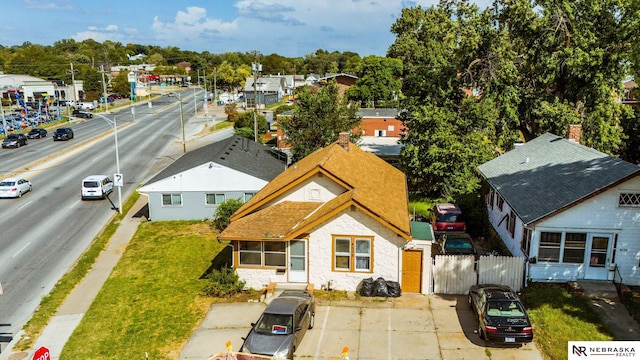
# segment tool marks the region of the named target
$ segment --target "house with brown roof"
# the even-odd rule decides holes
[[[403,292],[428,292],[427,286],[421,287],[424,278],[422,264],[427,262],[425,252],[418,250],[412,242],[406,180],[405,174],[378,157],[362,150],[348,141],[348,134],[343,133],[335,143],[316,151],[292,165],[266,185],[232,215],[230,225],[218,236],[219,240],[229,241],[233,249],[233,265],[240,277],[251,287],[260,289],[272,283],[308,283],[319,289],[326,286],[336,289],[355,291],[361,280],[372,277],[401,282]],[[405,250],[417,250],[409,260]]]

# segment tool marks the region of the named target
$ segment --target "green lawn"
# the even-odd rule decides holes
[[[62,352],[61,359],[144,359],[147,352],[150,359],[178,359],[179,352],[205,315],[213,300],[199,295],[204,285],[201,277],[211,265],[213,259],[224,246],[216,240],[217,233],[205,221],[190,222],[153,222],[143,223],[129,245],[126,251]]]
[[[591,309],[587,299],[583,297],[575,297],[571,295],[562,287],[557,285],[534,283],[523,289],[522,299],[533,324],[534,332],[534,340],[541,351],[550,359],[567,359],[568,355],[567,347],[569,341],[609,341],[613,340],[606,327],[599,319],[597,314]]]

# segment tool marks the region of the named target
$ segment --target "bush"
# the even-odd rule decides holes
[[[219,205],[214,214],[213,220],[213,224],[217,230],[222,231],[229,225],[231,215],[239,208],[243,205],[242,201],[238,199],[228,199]]]
[[[223,268],[219,270],[214,269],[208,274],[206,276],[207,283],[203,290],[204,295],[215,297],[225,297],[233,295],[242,291],[245,285],[245,281],[240,280],[234,269],[227,268]]]

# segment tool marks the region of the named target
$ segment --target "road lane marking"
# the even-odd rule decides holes
[[[70,208],[71,209],[75,207],[76,205],[80,203],[80,200],[76,200],[76,202],[71,205]]]
[[[20,253],[21,252],[31,244],[31,242],[29,242],[20,249],[13,255],[13,258],[17,257]]]
[[[19,211],[28,205],[33,201],[31,200],[29,200],[29,201],[19,207],[16,211]]]
[[[314,359],[318,359],[321,357],[319,356],[321,349],[321,345],[323,342],[322,340],[324,336],[325,330],[327,327],[327,325],[329,314],[331,307],[327,305],[327,310],[324,317],[321,331],[320,332],[320,337],[318,341]]]

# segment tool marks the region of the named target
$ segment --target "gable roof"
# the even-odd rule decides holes
[[[508,204],[525,224],[530,224],[557,213],[607,189],[640,174],[640,167],[553,134],[546,133],[478,167],[479,172]]]
[[[394,108],[360,108],[358,111],[358,115],[360,115],[363,119],[366,118],[395,118],[398,114],[398,110]]]
[[[286,155],[248,139],[238,136],[233,136],[188,152],[169,165],[147,182],[144,186],[211,162],[241,172],[266,181],[270,181],[283,171],[286,166]]]
[[[315,175],[322,174],[345,188],[345,192],[325,203],[311,202],[317,207],[289,215],[287,221],[293,221],[296,225],[279,234],[286,239],[297,236],[352,205],[356,207],[406,239],[410,239],[411,233],[408,212],[408,199],[405,174],[376,156],[362,150],[352,143],[347,144],[348,151],[336,142],[326,147],[319,149],[294,164],[271,181],[232,215],[229,227],[220,236],[221,240],[243,235],[233,226],[239,226],[251,217],[272,207],[262,208],[268,203]],[[267,227],[278,227],[284,216],[279,216],[260,223]],[[255,227],[256,222],[251,220]],[[284,206],[280,204],[273,206]]]
[[[255,91],[260,92],[277,92],[285,86],[285,82],[284,78],[280,77],[259,77],[256,82],[257,86]],[[254,77],[250,77],[246,79],[244,89],[243,87],[243,92],[250,92],[254,91]]]

